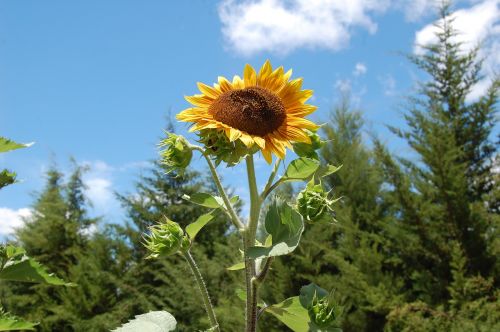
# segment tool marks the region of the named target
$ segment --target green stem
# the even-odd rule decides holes
[[[272,264],[273,260],[274,257],[268,257],[265,261],[264,265],[260,272],[258,274],[255,279],[255,282],[258,284],[262,283],[267,275],[268,271],[269,272],[271,264]]]
[[[246,162],[250,196],[250,217],[247,229],[245,231],[244,247],[245,257],[246,279],[247,296],[246,311],[246,332],[256,332],[257,308],[257,285],[253,282],[255,275],[255,261],[248,256],[248,248],[254,246],[255,242],[261,204],[261,199],[258,192],[254,166],[253,155],[248,155],[246,158]]]
[[[187,251],[183,255],[189,265],[197,283],[202,296],[203,302],[211,324],[211,328],[215,327],[215,331],[219,331],[220,332],[220,328],[218,323],[216,317],[209,295],[209,294],[204,281],[195,261],[190,252],[191,251]]]
[[[261,196],[262,201],[264,201],[272,191],[282,184],[284,181],[283,177],[279,179],[266,190],[264,190]]]
[[[273,169],[270,175],[265,187],[261,196],[261,200],[264,201],[265,197],[263,197],[264,193],[265,193],[268,191],[272,184],[275,178],[281,162],[281,159],[277,158],[274,165]]]
[[[226,209],[229,214],[231,220],[234,225],[241,233],[245,228],[244,224],[240,220],[233,208],[231,203],[223,187],[219,177],[216,170],[215,166],[210,158],[206,153],[204,149],[198,146],[192,146],[192,149],[200,151],[205,158],[209,167],[213,179],[226,207]]]

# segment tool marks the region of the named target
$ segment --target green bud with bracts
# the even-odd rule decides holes
[[[212,129],[204,129],[199,132],[199,142],[205,146],[207,152],[214,160],[217,167],[221,162],[225,162],[230,167],[237,165],[243,158],[250,154],[254,154],[258,151],[258,147],[255,145],[249,149],[241,140],[236,140],[232,142],[222,130]]]
[[[301,142],[293,143],[293,151],[300,157],[306,157],[312,159],[319,160],[319,156],[317,152],[320,148],[322,148],[325,143],[315,131],[305,130],[310,139],[310,144]]]
[[[306,222],[310,223],[327,222],[334,221],[333,210],[332,205],[340,199],[340,198],[333,200],[328,198],[330,192],[325,192],[321,183],[315,185],[313,178],[299,194],[297,197],[297,210],[303,217]]]
[[[159,223],[149,227],[149,234],[144,237],[144,244],[150,253],[150,255],[146,258],[156,258],[160,256],[165,256],[172,255],[178,252],[185,252],[189,249],[190,243],[189,239],[184,233],[180,225],[172,221],[166,217]]]
[[[190,163],[193,155],[192,149],[188,141],[183,136],[177,135],[173,133],[167,133],[167,137],[159,143],[161,159],[161,163],[166,166],[167,172],[168,173],[175,171],[181,176]]]
[[[315,293],[310,307],[308,310],[308,313],[311,320],[315,324],[319,327],[324,328],[336,326],[337,322],[337,318],[338,310],[332,293],[324,297],[319,297],[317,293]]]

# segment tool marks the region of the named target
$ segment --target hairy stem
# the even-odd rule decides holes
[[[204,149],[198,146],[192,146],[193,149],[200,151],[205,158],[211,172],[212,177],[221,196],[224,202],[227,211],[233,224],[241,233],[245,228],[244,224],[240,220],[233,208],[228,196],[225,191],[223,187],[217,172],[215,166],[210,158],[206,153]]]
[[[264,193],[266,193],[270,188],[275,178],[281,162],[281,159],[277,158],[273,167],[273,169],[269,177],[262,194],[261,196],[261,200],[264,201],[265,200]]]
[[[216,316],[210,299],[209,294],[204,281],[196,263],[189,250],[184,255],[184,256],[189,265],[197,283],[202,297],[205,308],[211,324],[211,328],[215,327],[215,331],[220,332],[220,328],[216,318]]]
[[[246,279],[247,296],[246,315],[246,332],[256,332],[257,310],[257,285],[253,282],[255,275],[255,261],[248,256],[248,248],[254,246],[255,242],[261,204],[261,199],[258,192],[256,180],[254,163],[252,154],[246,157],[246,162],[250,196],[250,217],[247,229],[245,231],[244,247],[245,257]]]

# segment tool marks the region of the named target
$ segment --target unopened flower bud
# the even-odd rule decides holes
[[[186,241],[190,242],[189,240],[180,226],[180,225],[172,221],[165,217],[162,222],[149,228],[150,232],[145,238],[145,242],[144,244],[150,252],[149,258],[156,258],[160,256],[166,256],[174,254],[180,251],[186,251],[189,247],[189,245],[186,246]]]
[[[162,150],[160,152],[162,164],[166,166],[167,172],[168,173],[175,171],[182,175],[187,166],[189,166],[193,155],[192,150],[188,141],[182,136],[171,133],[167,133],[167,137],[161,141],[159,145]]]
[[[293,149],[296,154],[300,157],[305,157],[318,160],[319,156],[317,152],[324,144],[324,142],[317,133],[309,130],[305,130],[310,139],[310,144],[301,142],[293,144]]]
[[[308,311],[309,316],[312,322],[321,328],[333,327],[337,325],[337,306],[333,298],[333,294],[331,292],[330,295],[320,298],[315,294],[311,305]]]
[[[333,211],[332,205],[338,200],[330,200],[328,197],[329,192],[325,192],[321,184],[315,185],[313,181],[310,181],[307,185],[299,194],[297,197],[297,206],[298,212],[302,215],[306,222],[311,223],[326,222],[334,220],[332,213]]]

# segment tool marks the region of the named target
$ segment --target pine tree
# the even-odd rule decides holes
[[[11,284],[12,291],[7,298],[7,307],[13,311],[40,323],[39,327],[40,331],[105,331],[117,326],[126,317],[117,306],[120,299],[120,288],[123,284],[120,279],[127,267],[123,254],[129,252],[124,241],[113,232],[113,226],[105,227],[103,231],[92,233],[92,229],[96,229],[98,220],[87,216],[87,206],[82,178],[85,168],[76,165],[66,184],[62,182],[62,174],[54,169],[49,170],[47,184],[33,206],[33,216],[16,234],[19,242],[35,258],[66,279],[76,283],[77,287],[53,287],[45,285]]]
[[[377,153],[384,166],[385,177],[388,183],[387,202],[393,202],[391,212],[396,219],[394,228],[396,232],[392,238],[404,264],[403,272],[406,289],[404,296],[408,304],[395,308],[389,316],[390,328],[395,331],[451,330],[454,321],[471,315],[453,310],[459,293],[453,287],[459,284],[460,278],[470,278],[474,276],[486,282],[490,278],[497,278],[493,271],[498,271],[492,234],[497,232],[499,219],[494,210],[495,206],[493,160],[498,151],[490,139],[495,122],[495,109],[498,99],[499,80],[494,80],[483,96],[472,102],[467,99],[472,88],[481,78],[480,73],[482,62],[478,57],[478,48],[468,51],[463,51],[463,45],[455,39],[458,33],[453,27],[453,17],[449,3],[445,3],[440,10],[440,19],[437,24],[436,43],[424,47],[425,54],[410,56],[410,60],[430,78],[420,83],[418,94],[410,99],[410,108],[405,117],[408,129],[392,128],[394,132],[406,141],[415,153],[416,158],[412,160],[393,158],[381,144],[377,143]],[[477,321],[474,328],[488,330],[490,326]],[[457,247],[461,253],[460,264],[457,259]]]

